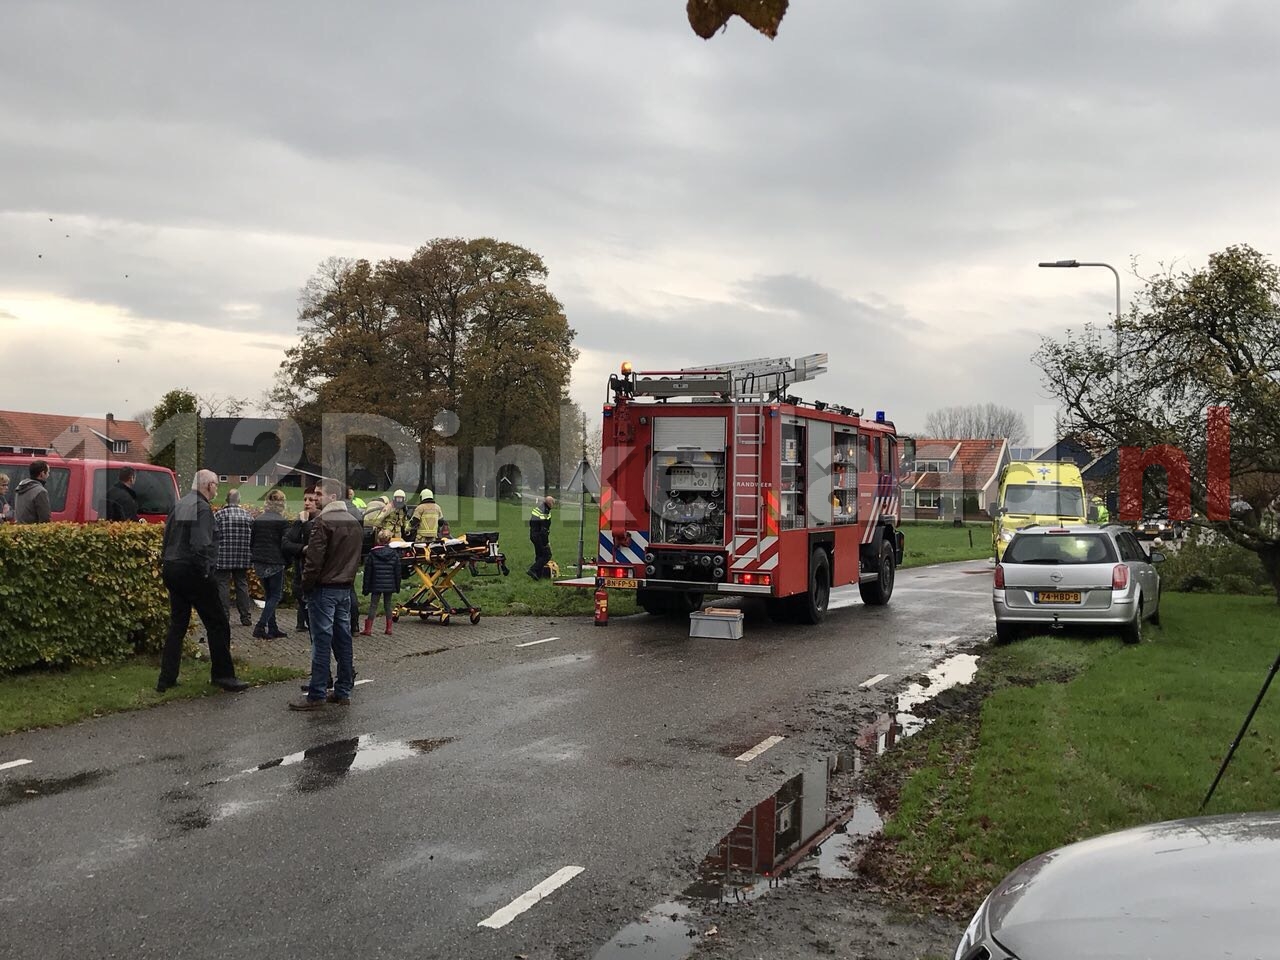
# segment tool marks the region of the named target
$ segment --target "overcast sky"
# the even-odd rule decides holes
[[[259,398],[296,333],[296,293],[325,256],[402,257],[431,238],[494,236],[542,254],[581,348],[572,394],[591,411],[599,408],[608,374],[625,358],[641,368],[828,351],[831,371],[801,393],[845,405],[885,410],[902,428],[920,428],[929,409],[993,400],[1032,413],[1045,400],[1031,356],[1041,337],[1111,317],[1115,281],[1105,270],[1037,270],[1038,259],[1106,260],[1121,268],[1128,300],[1130,257],[1201,265],[1208,253],[1240,241],[1279,254],[1280,5],[1271,0],[1107,0],[1046,4],[1015,0],[795,0],[774,42],[736,20],[709,42],[691,33],[681,0],[481,0],[465,3],[148,3],[6,2],[0,16],[5,52],[0,61],[0,408],[128,417],[173,387]]]

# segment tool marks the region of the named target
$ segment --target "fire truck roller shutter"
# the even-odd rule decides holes
[[[683,449],[716,452],[723,452],[726,445],[726,417],[655,417],[653,434],[655,451],[673,451]]]

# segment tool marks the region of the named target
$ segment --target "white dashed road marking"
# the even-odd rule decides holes
[[[768,738],[746,752],[735,758],[738,762],[750,762],[772,747],[783,741],[786,737],[774,735]]]
[[[874,686],[888,677],[886,674],[881,674],[873,676],[859,685],[862,688],[869,688]]]
[[[501,928],[542,899],[584,871],[583,866],[566,866],[561,869],[487,918],[479,922],[478,926],[493,929]]]
[[[515,645],[518,648],[522,648],[545,643],[560,639],[559,637],[553,637],[528,642]]]
[[[19,759],[17,760],[0,763],[0,770],[4,770],[29,764],[33,762],[29,759]]]

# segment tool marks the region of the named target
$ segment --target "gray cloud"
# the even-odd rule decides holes
[[[1186,0],[1089,1],[1057,7],[1005,0],[871,5],[819,0],[794,5],[774,43],[737,24],[708,43],[691,35],[678,2],[638,4],[618,0],[357,7],[333,3],[183,5],[45,0],[6,7],[6,54],[0,66],[0,290],[100,304],[139,318],[263,336],[293,333],[297,291],[323,256],[404,254],[434,236],[501,236],[542,253],[584,348],[596,356],[635,352],[658,364],[826,348],[850,392],[890,397],[907,385],[913,408],[1035,394],[1039,375],[1026,360],[1038,337],[1110,311],[1108,277],[1034,270],[1038,258],[1199,257],[1234,241],[1280,251],[1271,216],[1280,198],[1271,167],[1279,136],[1273,116],[1280,10],[1262,0],[1207,4]],[[579,397],[596,398],[595,372],[584,362]],[[115,345],[142,350],[136,331],[119,333]]]

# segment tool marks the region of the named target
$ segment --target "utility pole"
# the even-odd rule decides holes
[[[587,486],[586,480],[589,467],[586,449],[586,418],[584,410],[581,417],[581,459],[578,470],[579,483],[580,523],[578,547],[577,577],[582,578],[584,559],[585,499]]]

